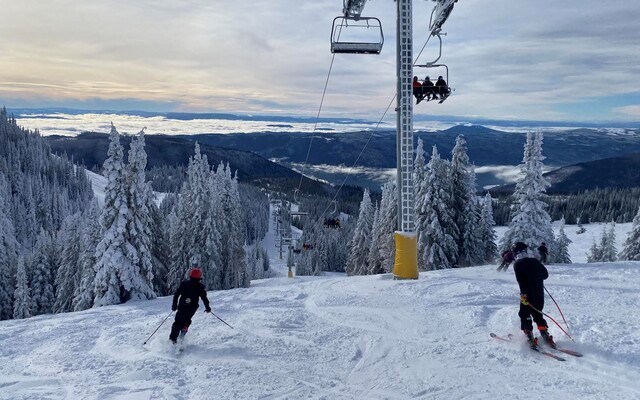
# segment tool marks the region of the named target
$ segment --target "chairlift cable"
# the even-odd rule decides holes
[[[371,140],[374,134],[378,132],[379,127],[383,121],[396,98],[398,94],[395,94],[389,103],[384,112],[382,116],[376,125],[376,126],[371,132],[368,138],[356,159],[351,167],[352,170],[356,166]],[[347,172],[342,182],[328,206],[324,210],[319,220],[321,221],[324,217],[331,206],[332,202],[336,201],[341,189],[342,189],[346,182],[349,177]],[[418,55],[415,59],[413,65],[415,65],[422,53],[426,47],[429,41],[432,36],[430,35],[425,42],[420,51]]]
[[[297,190],[298,191],[300,190],[304,177],[304,173],[309,157],[313,141],[314,136],[313,134],[317,129],[318,124],[326,93],[335,58],[335,53],[333,53],[330,65],[324,87],[323,92],[320,103],[313,129],[306,156],[301,172],[301,176]],[[337,37],[339,37],[343,28],[341,27]]]

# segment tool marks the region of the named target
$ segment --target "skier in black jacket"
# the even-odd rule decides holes
[[[540,255],[540,261],[544,264],[548,263],[547,262],[548,252],[548,248],[547,248],[545,243],[543,241],[539,247],[538,246],[538,251]]]
[[[518,314],[521,320],[521,328],[529,340],[529,344],[533,347],[537,347],[537,338],[533,338],[533,330],[532,319],[536,323],[541,335],[549,345],[554,346],[553,338],[549,335],[547,323],[543,317],[542,311],[544,306],[544,285],[543,281],[548,278],[548,272],[546,268],[540,261],[535,258],[528,256],[527,252],[528,246],[522,242],[517,242],[512,246],[512,251],[516,259],[514,266],[515,275],[520,288],[521,298],[520,309]]]
[[[205,306],[205,312],[209,313],[211,310],[205,287],[201,282],[202,276],[202,271],[198,268],[194,268],[190,271],[189,278],[191,279],[182,282],[173,297],[172,310],[177,311],[174,322],[171,329],[170,340],[175,344],[181,330],[186,333],[191,323],[191,319],[199,306],[199,298],[201,298]]]

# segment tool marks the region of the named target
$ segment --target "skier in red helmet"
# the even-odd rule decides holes
[[[173,297],[172,310],[177,311],[174,322],[171,329],[170,340],[175,344],[179,335],[182,331],[182,335],[186,334],[187,330],[191,323],[191,319],[199,306],[199,297],[205,305],[205,312],[209,313],[211,310],[204,285],[201,281],[203,276],[201,269],[194,267],[189,274],[189,279],[182,282]]]

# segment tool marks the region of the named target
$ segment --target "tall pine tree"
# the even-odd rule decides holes
[[[536,134],[528,132],[523,161],[520,167],[522,176],[517,183],[514,195],[513,217],[501,243],[501,248],[508,248],[512,244],[518,241],[526,243],[530,248],[535,249],[542,243],[546,243],[550,253],[557,251],[554,247],[554,236],[549,215],[546,210],[546,189],[550,185],[543,175],[543,167],[542,144],[543,136],[539,130]]]
[[[566,236],[565,231],[565,221],[562,217],[560,227],[556,242],[556,249],[555,256],[552,262],[564,264],[569,264],[572,262],[569,254],[568,247],[572,241]]]
[[[123,150],[119,140],[119,134],[112,124],[108,156],[104,164],[104,173],[107,179],[104,204],[100,220],[103,236],[96,249],[96,275],[94,283],[95,298],[94,307],[122,303],[132,299],[142,299],[153,298],[155,295],[146,275],[143,275],[138,267],[140,262],[136,249],[131,241],[130,223],[129,219],[130,213],[129,207],[127,174],[123,160]]]
[[[457,229],[449,206],[450,202],[449,168],[447,162],[441,159],[436,147],[433,146],[432,155],[426,170],[426,174],[419,192],[422,197],[419,201],[422,205],[419,210],[418,239],[418,262],[420,269],[429,270],[452,268],[457,258],[457,246],[455,240]]]
[[[26,268],[24,260],[21,255],[18,259],[16,279],[16,286],[14,296],[13,319],[21,319],[31,317],[31,300],[30,289],[28,285],[28,281]]]
[[[373,223],[374,210],[368,189],[365,189],[362,200],[360,204],[359,214],[355,230],[353,236],[348,245],[349,253],[346,269],[347,275],[366,275],[369,271],[367,260],[370,248],[371,238],[371,231]]]
[[[42,228],[39,236],[38,236],[31,260],[31,284],[32,306],[31,314],[36,315],[52,313],[55,301],[54,284],[54,266],[51,261],[51,251],[50,250],[53,245],[51,236]]]
[[[640,207],[637,213],[633,220],[632,228],[624,244],[623,250],[620,255],[620,260],[625,260],[640,261]]]

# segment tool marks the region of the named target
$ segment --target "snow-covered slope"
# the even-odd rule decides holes
[[[638,282],[640,263],[552,265],[547,287],[561,305],[577,343],[571,343],[556,326],[551,329],[559,344],[585,352],[585,357],[559,362],[529,351],[523,343],[500,342],[489,338],[489,332],[520,334],[517,314],[518,292],[512,273],[497,273],[494,266],[422,273],[419,281],[393,281],[389,275],[349,278],[340,274],[305,278],[278,278],[252,282],[252,288],[209,293],[214,311],[236,329],[230,329],[200,309],[194,319],[184,352],[176,353],[167,340],[171,318],[145,347],[142,343],[170,311],[170,297],[72,313],[0,322],[0,399],[307,399],[640,399],[640,336]],[[545,310],[558,317],[551,301]]]
[[[443,399],[640,399],[640,323],[637,319],[640,262],[592,264],[550,265],[546,286],[561,306],[577,343],[572,343],[550,320],[551,330],[559,344],[582,351],[586,356],[558,362],[529,351],[523,342],[507,343],[489,338],[490,332],[515,334],[519,339],[518,290],[511,268],[508,273],[497,273],[494,266],[422,273],[418,281],[393,281],[389,275],[349,278],[339,273],[320,277],[277,278],[253,281],[251,288],[208,293],[215,313],[236,328],[232,330],[200,309],[194,318],[184,352],[178,352],[168,342],[171,317],[146,346],[142,344],[170,312],[170,297],[71,313],[0,322],[0,399]],[[573,241],[571,255],[575,260],[585,254],[593,235],[600,236],[600,225],[586,225],[587,232],[577,236],[574,225],[565,230]],[[269,251],[272,269],[280,276],[286,276],[286,258],[278,260],[273,220],[263,244]],[[624,240],[631,224],[618,224],[618,243]],[[549,300],[545,310],[560,321],[560,315]]]
[[[105,190],[107,183],[107,178],[99,174],[93,172],[89,170],[84,170],[87,176],[91,182],[93,191],[99,205],[101,206],[104,204],[105,194]],[[160,204],[166,195],[166,193],[158,192],[153,191],[154,199],[157,205],[161,205]]]

